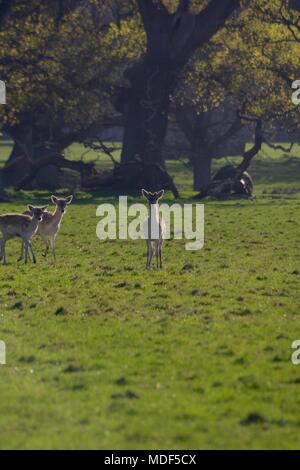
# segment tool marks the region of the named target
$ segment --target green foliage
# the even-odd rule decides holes
[[[25,115],[27,124],[46,126],[53,128],[63,126],[69,127],[75,133],[92,124],[98,119],[105,115],[108,95],[114,79],[114,63],[108,55],[109,44],[101,41],[107,29],[104,15],[109,14],[108,6],[99,1],[94,4],[98,18],[91,9],[80,7],[69,10],[57,20],[57,11],[46,3],[38,8],[34,15],[22,15],[14,10],[0,31],[0,77],[6,81],[8,92],[8,105],[0,108],[0,125],[10,127],[23,122]]]
[[[8,94],[8,106],[0,108],[0,125],[12,126],[24,119],[44,123],[51,128],[71,127],[75,134],[100,119],[114,114],[110,101],[114,94],[115,85],[120,83],[124,70],[145,54],[146,38],[136,2],[120,2],[92,0],[90,8],[74,7],[59,17],[57,9],[46,3],[36,8],[34,15],[18,2],[0,30],[0,77],[7,82]],[[297,78],[299,67],[299,45],[282,19],[281,0],[256,1],[243,3],[240,15],[234,16],[209,44],[197,52],[186,68],[178,85],[174,98],[179,103],[191,102],[201,112],[218,105],[226,95],[230,94],[245,102],[248,114],[279,121],[288,118],[298,122],[299,113],[291,101],[291,81]],[[207,1],[191,2],[191,13],[196,14],[206,5]],[[163,3],[172,13],[176,10],[179,2],[171,0]],[[286,17],[292,20],[291,11],[283,10]]]
[[[227,23],[226,27],[217,34],[211,42],[198,52],[186,68],[184,77],[175,97],[180,104],[188,103],[195,107],[202,112],[217,106],[228,95],[234,96],[245,113],[268,121],[272,121],[286,126],[299,125],[299,109],[293,105],[291,98],[291,84],[298,76],[300,65],[300,45],[282,19],[281,0],[271,1],[252,1],[241,11],[240,15]],[[289,10],[284,10],[284,14],[290,21],[294,18]]]

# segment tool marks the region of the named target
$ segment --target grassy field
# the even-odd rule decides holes
[[[117,203],[117,198],[98,194],[78,193],[63,222],[58,241],[58,261],[41,258],[42,243],[35,239],[38,262],[36,266],[17,263],[20,241],[11,241],[7,246],[9,266],[0,266],[0,337],[7,345],[7,366],[0,366],[0,449],[140,449],[191,449],[232,448],[285,449],[300,448],[300,368],[291,364],[291,343],[300,338],[300,247],[299,232],[300,190],[300,160],[298,149],[293,157],[263,153],[253,166],[257,198],[253,201],[206,201],[205,248],[197,252],[185,252],[184,241],[167,241],[164,248],[165,267],[163,271],[145,271],[145,247],[143,241],[118,241],[100,242],[96,236],[96,208],[102,201]],[[14,202],[0,204],[0,213],[23,210],[27,203],[45,203],[50,195],[42,192],[22,193],[14,195]],[[169,166],[183,194],[182,202],[189,202],[191,174],[181,163],[171,162]],[[82,150],[75,147],[68,152],[75,159]]]

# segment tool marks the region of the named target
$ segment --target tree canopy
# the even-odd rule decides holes
[[[234,97],[243,115],[291,129],[299,125],[299,110],[291,101],[291,84],[296,79],[300,64],[298,14],[292,2],[283,0],[222,0],[88,0],[54,0],[50,3],[33,0],[29,2],[0,0],[0,76],[7,84],[7,106],[0,108],[0,127],[10,133],[30,153],[34,147],[56,142],[61,149],[76,141],[83,141],[91,129],[99,127],[103,122],[115,119],[118,112],[125,125],[123,156],[124,163],[137,158],[147,164],[164,165],[161,151],[167,128],[170,102],[177,107],[189,104],[199,113],[215,108],[228,96]]]

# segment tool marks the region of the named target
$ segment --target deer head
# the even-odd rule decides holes
[[[71,204],[73,199],[73,197],[72,195],[65,198],[59,198],[53,195],[51,196],[51,200],[57,207],[62,214],[65,213],[67,206]]]
[[[28,209],[31,213],[33,218],[37,219],[38,221],[42,221],[44,213],[47,211],[48,207],[49,206],[44,206],[40,208],[39,207],[35,207],[29,204]]]
[[[144,189],[142,189],[142,193],[143,195],[148,201],[150,205],[156,205],[160,199],[164,196],[164,190],[162,190],[158,192],[149,192]]]

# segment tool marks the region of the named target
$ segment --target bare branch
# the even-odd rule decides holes
[[[263,124],[262,122],[259,118],[256,123],[255,132],[255,141],[253,147],[249,150],[245,152],[243,156],[243,160],[239,166],[237,168],[236,175],[236,179],[239,179],[245,171],[247,171],[250,165],[252,160],[258,153],[261,149],[264,142],[263,129]]]
[[[290,144],[291,145],[287,148],[279,144],[273,144],[270,142],[266,140],[264,140],[265,144],[269,147],[275,150],[280,150],[286,153],[290,153],[292,150],[295,144],[294,142]]]
[[[89,147],[91,149],[97,151],[101,151],[107,155],[111,160],[115,167],[120,165],[120,164],[114,157],[112,152],[113,152],[121,149],[115,148],[110,148],[106,146],[102,140],[98,137],[93,137],[90,142],[85,142],[85,145]],[[95,141],[99,143],[97,145]]]
[[[233,12],[239,9],[240,5],[240,0],[222,0],[222,3],[218,0],[211,0],[205,9],[198,14],[196,18],[196,22],[192,38],[192,49],[195,49],[200,46],[211,38],[225,23],[227,19],[231,16]]]

